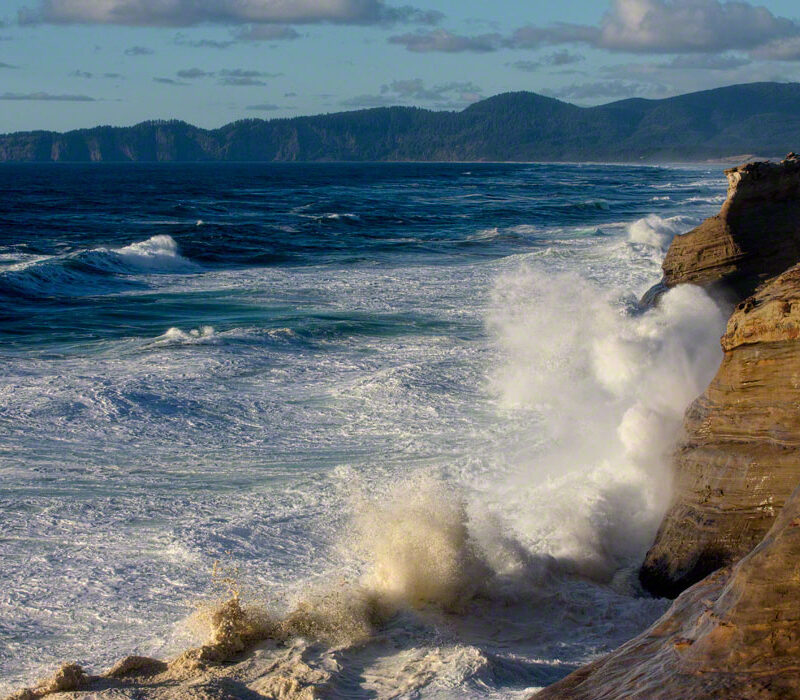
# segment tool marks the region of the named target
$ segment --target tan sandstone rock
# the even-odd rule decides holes
[[[643,304],[651,301],[667,288],[683,283],[691,283],[715,289],[728,300],[736,302],[752,294],[760,283],[782,272],[800,260],[800,158],[792,153],[782,163],[761,162],[749,163],[725,171],[729,181],[728,196],[719,214],[706,220],[692,231],[674,238],[663,263],[664,279],[644,296]]]
[[[760,544],[735,566],[717,571],[682,594],[666,614],[648,630],[609,655],[583,668],[537,694],[534,700],[672,700],[676,698],[758,700],[800,698],[800,491],[799,487],[791,496],[781,514]]]
[[[755,295],[740,303],[729,321],[722,342],[724,357],[719,371],[704,394],[689,407],[684,420],[685,436],[675,455],[675,496],[639,575],[644,586],[653,593],[673,597],[714,570],[744,556],[761,540],[793,489],[800,483],[800,298],[800,264],[769,282]]]

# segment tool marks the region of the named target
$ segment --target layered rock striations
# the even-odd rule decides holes
[[[675,455],[675,496],[639,575],[643,585],[655,595],[679,596],[666,615],[647,631],[608,656],[581,669],[537,695],[536,700],[697,699],[736,698],[742,700],[800,697],[800,369],[800,160],[792,154],[780,164],[754,163],[729,170],[729,196],[719,215],[673,242],[664,264],[666,287],[686,282],[704,285],[738,300],[721,341],[724,358],[709,388],[686,410],[684,435]]]
[[[740,303],[730,319],[721,342],[724,352],[722,364],[706,392],[692,404],[685,415],[685,436],[675,455],[675,501],[665,517],[639,576],[644,586],[654,594],[672,597],[716,569],[746,555],[766,533],[787,498],[800,481],[800,264],[769,282],[753,296]]]
[[[782,272],[800,260],[800,157],[791,154],[781,163],[762,162],[750,163],[725,171],[729,181],[728,196],[719,214],[706,220],[690,232],[675,237],[663,262],[664,278],[661,285],[668,288],[685,282],[713,288],[729,299],[738,301],[752,294],[760,283]]]
[[[800,697],[800,491],[799,487],[789,498],[780,516],[758,546],[735,566],[718,571],[683,593],[664,616],[648,630],[608,656],[579,670],[535,696],[536,700],[672,700],[676,698],[758,700]]]

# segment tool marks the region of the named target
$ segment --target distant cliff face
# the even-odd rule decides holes
[[[535,700],[671,700],[675,698],[759,700],[800,697],[800,675],[797,670],[797,661],[800,656],[800,577],[797,572],[800,559],[800,491],[799,487],[789,498],[780,516],[758,546],[734,567],[718,571],[682,594],[666,614],[648,630],[609,655],[579,670],[535,696]]]
[[[674,239],[663,264],[665,286],[671,287],[684,282],[715,287],[737,301],[753,293],[761,282],[782,272],[800,260],[800,159],[792,153],[781,163],[760,162],[748,164],[725,171],[729,181],[728,197],[719,214],[708,219],[695,229]]]
[[[126,128],[100,127],[61,134],[42,131],[0,135],[0,161],[60,162],[193,161],[566,161],[649,162],[718,158],[737,153],[781,154],[800,141],[800,84],[756,83],[694,93],[661,100],[632,99],[586,109],[530,92],[506,93],[478,102],[460,112],[437,112],[407,107],[380,108],[289,119],[238,121],[210,131],[177,121],[147,122]]]

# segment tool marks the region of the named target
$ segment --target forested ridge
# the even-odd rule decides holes
[[[237,121],[209,131],[178,120],[154,120],[127,127],[101,126],[62,133],[43,131],[19,132],[0,136],[0,161],[48,162],[262,161],[582,161],[637,162],[701,160],[751,154],[775,156],[800,148],[800,83],[752,83],[687,94],[662,100],[631,99],[585,108],[530,92],[505,93],[478,102],[459,112],[438,112],[412,107],[389,107],[284,119]]]

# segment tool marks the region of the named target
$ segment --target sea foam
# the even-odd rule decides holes
[[[506,465],[506,472],[489,491],[514,519],[516,529],[534,551],[550,554],[568,563],[585,575],[608,581],[622,568],[636,565],[651,541],[670,496],[669,452],[676,441],[684,409],[712,377],[720,358],[718,341],[725,317],[710,298],[698,287],[680,287],[667,293],[658,307],[643,314],[576,275],[551,276],[525,268],[499,279],[494,294],[495,309],[488,322],[504,360],[493,374],[492,385],[499,402],[510,410],[528,410],[537,416],[547,437],[538,453]]]

